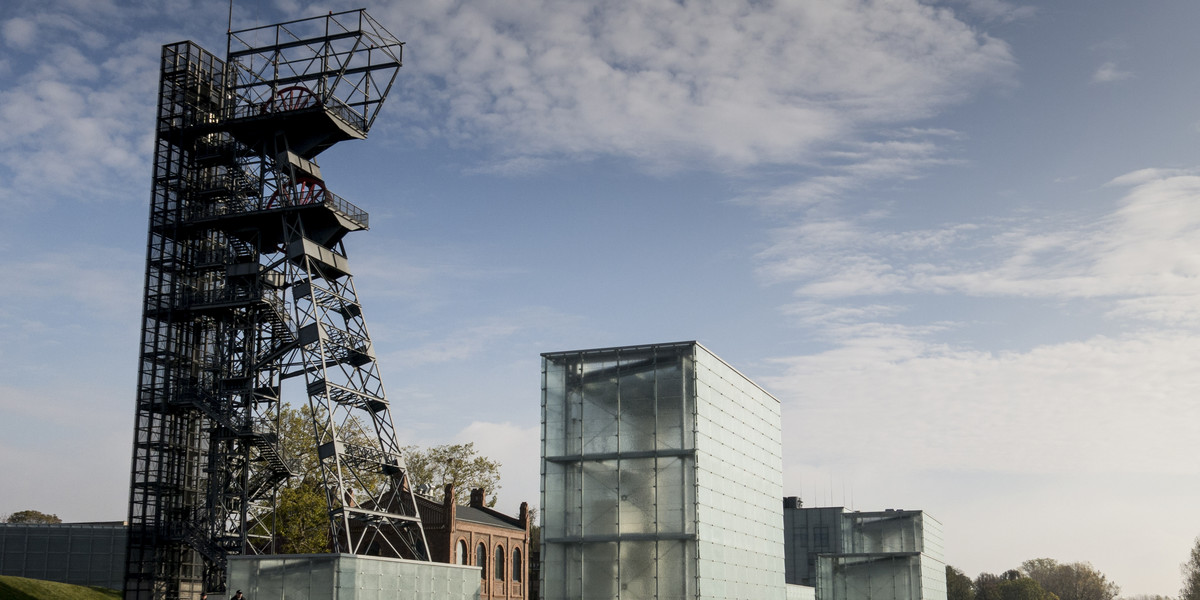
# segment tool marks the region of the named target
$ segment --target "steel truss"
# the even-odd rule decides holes
[[[278,487],[293,474],[293,463],[280,451],[278,435],[283,380],[304,376],[330,516],[330,544],[333,551],[427,559],[426,542],[342,240],[347,233],[368,228],[367,213],[328,190],[314,157],[341,140],[364,139],[400,68],[402,44],[360,9],[231,33],[224,62],[189,41],[163,46],[131,483],[125,597],[132,600],[186,599],[223,589],[226,556],[277,552],[274,511]]]

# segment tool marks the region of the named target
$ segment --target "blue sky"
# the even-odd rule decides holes
[[[1200,304],[1200,78],[1189,65],[1200,52],[1197,2],[1080,0],[1028,5],[997,0],[917,0],[676,3],[517,0],[501,2],[368,3],[369,12],[407,44],[404,69],[368,141],[341,144],[319,158],[330,189],[371,212],[372,231],[348,238],[348,248],[404,443],[472,442],[505,464],[501,507],[537,500],[540,351],[697,339],[777,395],[784,413],[785,491],[813,505],[925,509],[944,523],[948,561],[970,574],[1002,571],[1035,556],[1090,562],[1132,593],[1176,594],[1181,564],[1200,529],[1200,470],[1194,458],[1200,438]],[[189,38],[222,54],[227,5],[185,1],[9,0],[0,22],[0,352],[0,514],[33,507],[73,520],[110,520],[125,515],[158,54],[162,44]],[[357,7],[359,3],[279,1],[234,7],[238,28]]]

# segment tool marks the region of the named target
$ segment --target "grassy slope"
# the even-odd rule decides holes
[[[116,591],[98,587],[89,587],[10,576],[0,576],[0,600],[120,600],[121,594]]]

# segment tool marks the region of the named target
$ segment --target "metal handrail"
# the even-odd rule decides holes
[[[246,213],[272,211],[292,207],[298,205],[283,203],[279,206],[267,207],[264,200],[251,198],[235,194],[230,198],[221,202],[200,203],[192,205],[189,216],[192,220]],[[316,196],[316,200],[304,205],[322,205],[365,228],[369,227],[369,213],[329,190],[324,190]]]
[[[265,117],[271,115],[283,115],[291,112],[311,110],[317,108],[323,109],[348,125],[360,131],[365,131],[367,126],[366,118],[340,99],[332,96],[324,99],[314,97],[314,103],[303,106],[281,110],[273,104],[273,99],[269,99],[263,102],[248,102],[229,106],[227,118],[232,120]]]

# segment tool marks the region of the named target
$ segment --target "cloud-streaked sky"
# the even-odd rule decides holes
[[[924,509],[944,523],[948,562],[971,574],[1003,571],[1035,556],[1092,563],[1130,594],[1176,594],[1181,563],[1199,532],[1200,354],[1200,80],[1186,59],[1200,54],[1200,3],[1071,0],[1027,5],[999,0],[797,0],[789,2],[552,1],[454,2],[367,3],[369,12],[406,43],[404,69],[368,141],[341,144],[319,158],[330,189],[371,212],[372,231],[348,237],[347,246],[404,444],[470,441],[505,464],[501,508],[538,500],[539,352],[697,339],[770,390],[784,403],[785,491],[814,505]],[[125,517],[158,55],[162,44],[189,39],[222,54],[228,6],[221,2],[118,0],[12,0],[0,16],[0,392],[0,514],[33,507],[75,521]],[[234,6],[234,28],[349,9],[359,4],[282,0]]]

